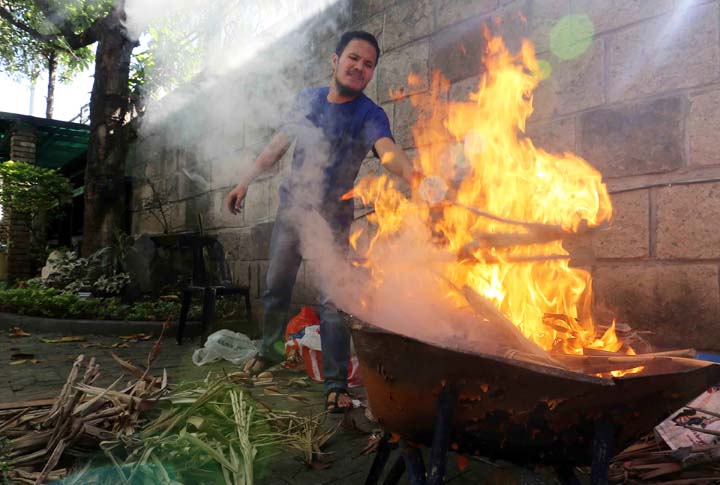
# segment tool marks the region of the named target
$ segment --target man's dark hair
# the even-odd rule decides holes
[[[365,31],[349,31],[342,35],[336,47],[335,52],[338,57],[340,57],[350,41],[357,39],[364,40],[373,46],[376,51],[376,65],[380,56],[380,50],[379,45],[375,36]]]
[[[684,409],[684,410],[677,414],[673,419],[675,419],[683,417],[696,416],[697,412],[693,409]]]

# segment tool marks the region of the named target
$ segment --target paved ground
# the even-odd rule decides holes
[[[0,329],[0,363],[4,368],[0,384],[0,403],[49,398],[57,395],[75,358],[80,354],[96,358],[103,373],[98,383],[108,385],[120,375],[120,369],[111,356],[111,352],[138,365],[144,363],[155,339],[144,341],[129,341],[116,336],[83,335],[85,341],[58,343],[43,342],[71,335],[56,333],[33,333],[29,336],[10,338],[7,326]],[[374,424],[364,419],[363,410],[357,410],[345,417],[343,426],[327,447],[334,460],[329,468],[324,470],[309,469],[295,456],[285,453],[269,464],[267,474],[259,483],[276,484],[326,484],[341,483],[348,484],[363,483],[375,455],[361,455],[360,451],[366,446]],[[450,456],[447,482],[455,484],[486,483],[491,484],[533,484],[558,483],[549,470],[528,470],[506,464],[491,463],[472,458],[466,470],[460,472],[455,464],[455,457]],[[155,368],[167,368],[170,383],[204,377],[210,371],[225,368],[230,372],[238,369],[231,364],[219,363],[198,367],[192,363],[191,356],[198,340],[189,340],[182,346],[177,346],[172,338],[166,338]],[[322,411],[323,399],[321,385],[314,384],[302,391],[309,404],[302,405],[316,411]],[[298,406],[282,396],[274,397],[262,393],[255,396],[271,406],[286,409]],[[288,379],[288,370],[274,372],[277,380]],[[13,361],[19,359],[26,362],[10,365]]]

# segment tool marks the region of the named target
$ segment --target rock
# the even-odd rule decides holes
[[[45,266],[41,269],[41,276],[42,280],[46,280],[49,276],[57,271],[56,265],[55,263],[66,253],[58,250],[53,250],[47,258]]]

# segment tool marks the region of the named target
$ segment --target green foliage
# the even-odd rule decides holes
[[[131,252],[135,252],[134,244],[135,240],[132,236],[116,229],[113,235],[113,241],[111,245],[108,249],[109,257],[109,261],[108,261],[112,274],[115,274],[126,271],[127,267],[127,259]]]
[[[41,287],[61,290],[65,292],[92,291],[94,295],[107,296],[120,295],[124,289],[130,282],[130,275],[124,272],[127,252],[131,249],[127,241],[132,241],[132,237],[122,234],[116,234],[117,246],[102,248],[86,258],[81,258],[72,252],[58,252],[55,257],[51,259],[52,271],[45,280],[36,280]]]
[[[180,311],[180,307],[179,303],[159,300],[154,301],[138,302],[129,308],[126,317],[127,320],[140,321],[163,321],[170,317],[174,319],[179,318]],[[198,306],[190,315],[191,318],[198,316]]]
[[[67,31],[58,29],[58,24],[63,23],[74,35],[80,35],[96,22],[107,16],[115,5],[115,0],[48,0],[52,15],[48,17],[35,0],[0,0],[0,8],[14,18],[13,23],[0,16],[0,68],[19,80],[24,79],[35,81],[43,70],[47,69],[51,53],[56,57],[58,79],[62,82],[70,82],[75,75],[90,67],[94,59],[94,52],[90,45],[73,48],[68,42]],[[143,109],[143,97],[157,97],[185,82],[198,73],[202,65],[203,46],[199,40],[203,34],[201,25],[213,9],[203,11],[198,10],[174,15],[151,26],[145,34],[147,48],[133,56],[129,84],[132,102],[140,113]],[[22,24],[27,29],[19,28],[16,24]]]
[[[149,28],[146,35],[147,43],[147,48],[140,52],[134,53],[131,65],[130,87],[133,97],[155,99],[188,81],[201,70],[204,48],[198,40],[197,29],[198,31],[197,19],[204,17],[196,12],[192,15],[186,14],[179,14]]]
[[[3,0],[0,5],[18,21],[42,35],[47,36],[47,40],[40,39],[6,20],[0,20],[0,68],[18,79],[36,80],[42,70],[47,68],[50,54],[54,52],[57,63],[58,79],[62,82],[70,82],[74,76],[89,67],[93,59],[94,55],[89,46],[84,46],[74,50],[70,48],[65,38],[59,35],[59,31],[46,17],[33,0]],[[68,21],[72,31],[79,32],[90,26],[94,20],[106,14],[112,6],[112,0],[66,0],[62,2],[50,2],[56,10],[59,17]]]
[[[68,179],[56,171],[21,162],[8,161],[0,164],[0,205],[18,213],[28,214],[26,221],[31,234],[30,257],[37,262],[43,261],[47,255],[46,248],[46,229],[45,224],[33,224],[37,220],[47,223],[48,219],[56,215],[60,207],[72,200],[72,190]]]
[[[142,321],[164,321],[170,318],[176,321],[179,317],[181,307],[179,299],[142,300],[129,305],[124,303],[117,297],[82,298],[75,293],[65,292],[52,288],[45,288],[37,284],[37,280],[29,281],[24,288],[0,289],[0,312],[15,313],[25,315],[52,318]],[[223,319],[234,319],[239,317],[237,312],[241,306],[234,300],[220,300],[217,308],[218,318]],[[191,321],[199,319],[202,311],[197,299],[196,304],[191,306],[188,317]]]
[[[52,209],[70,201],[72,196],[72,189],[67,178],[53,170],[22,162],[8,161],[0,164],[0,205],[16,211],[33,215],[42,209]]]
[[[38,77],[43,65],[44,43],[36,39],[5,21],[0,21],[0,67],[4,72],[17,78],[27,78],[34,80]],[[15,15],[32,20],[33,9],[31,2],[17,2],[15,9]]]
[[[79,282],[84,284],[90,263],[89,258],[79,258],[74,252],[60,252],[59,256],[50,259],[52,265],[54,270],[44,281],[40,279],[32,280],[33,283],[48,288],[63,290],[72,284]]]
[[[163,321],[169,318],[177,319],[179,315],[180,307],[178,302],[155,301],[140,302],[133,305],[127,305],[122,303],[119,298],[80,298],[77,294],[69,293],[64,293],[59,290],[50,288],[15,288],[0,291],[0,311],[28,315],[51,318],[93,319],[100,320]]]
[[[93,284],[93,289],[95,294],[104,295],[119,295],[130,282],[130,274],[122,272],[124,273],[118,273],[111,276],[101,275]]]
[[[290,413],[274,410],[270,412],[256,404],[250,395],[239,389],[238,384],[224,376],[208,375],[205,380],[180,382],[159,408],[160,414],[135,435],[127,439],[104,442],[103,450],[115,467],[104,468],[104,472],[111,470],[116,477],[133,475],[138,483],[216,483],[251,484],[267,475],[269,461],[278,451],[279,446],[285,446],[284,452],[290,451],[299,440],[300,433],[306,430],[296,424],[298,420],[289,420]]]

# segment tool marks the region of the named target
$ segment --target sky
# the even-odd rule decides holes
[[[0,111],[30,115],[45,118],[47,87],[47,75],[42,76],[35,84],[35,91],[31,109],[31,84],[29,80],[20,81],[14,80],[4,72],[0,72]],[[76,76],[71,84],[57,83],[55,93],[55,105],[53,118],[64,121],[68,121],[77,116],[83,106],[90,102],[90,92],[92,88],[94,64],[88,70]]]
[[[285,30],[275,29],[274,34],[279,36],[338,0],[275,0],[271,3],[261,0],[251,0],[243,2],[235,0],[222,0],[227,10],[236,12],[241,9],[245,17],[252,16],[252,23],[257,29],[278,23],[278,19],[292,12],[293,22],[286,21],[279,23]],[[34,96],[31,96],[31,84],[28,80],[16,81],[0,70],[0,111],[45,117],[47,86],[47,76],[43,75],[35,84]],[[135,34],[140,36],[140,51],[148,40],[141,34],[145,29],[147,24],[162,18],[170,13],[186,11],[213,0],[130,0],[127,7],[130,22],[134,26]],[[92,75],[95,66],[92,62],[88,70],[76,76],[70,84],[56,83],[54,119],[68,121],[77,116],[83,106],[89,103],[93,80]],[[245,48],[244,56],[236,52],[232,57],[228,52],[218,60],[220,65],[227,66],[230,57],[234,58],[230,65],[235,66],[262,46],[251,45]]]

